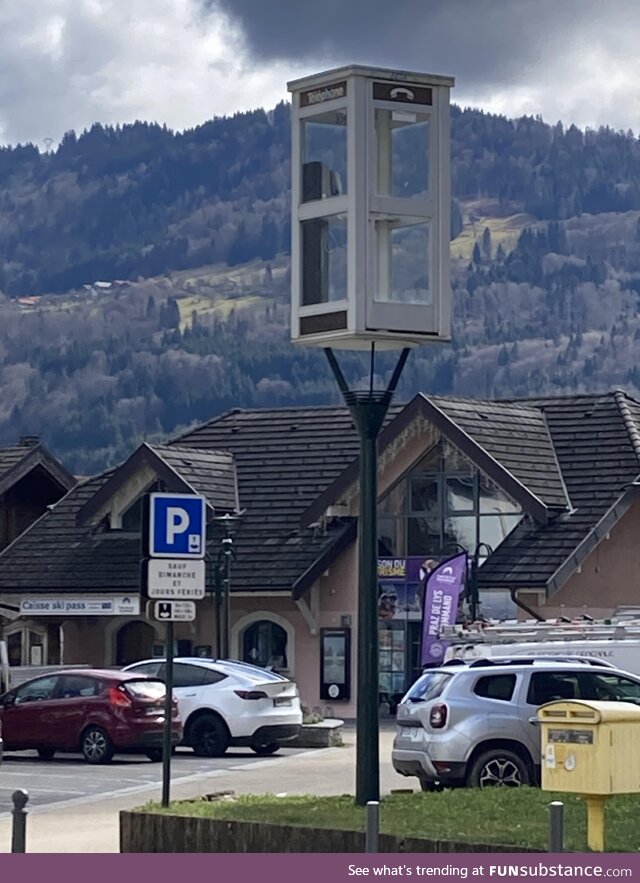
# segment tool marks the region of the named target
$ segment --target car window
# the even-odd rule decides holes
[[[53,699],[55,690],[58,680],[58,675],[53,676],[42,677],[18,687],[15,693],[15,705],[22,704],[29,702]]]
[[[99,696],[102,691],[102,683],[98,678],[76,675],[63,675],[60,680],[56,693],[57,697],[64,698],[86,698]]]
[[[580,693],[578,680],[579,674],[570,671],[564,672],[540,671],[542,672],[532,672],[526,700],[528,704],[538,706],[551,701],[569,699],[580,698]]]
[[[516,680],[515,674],[499,674],[486,676],[479,678],[474,688],[474,693],[480,697],[505,701],[510,701],[514,691]]]
[[[172,683],[173,687],[196,687],[204,684],[206,670],[202,667],[185,663],[173,663],[173,672]],[[166,666],[164,663],[161,669],[160,676],[165,680],[166,672]]]
[[[580,698],[587,700],[624,701],[640,704],[640,682],[622,676],[606,673],[589,673],[581,675],[581,693]]]
[[[153,676],[159,675],[158,674],[161,663],[160,661],[154,661],[152,662],[148,662],[133,666],[129,666],[126,670],[141,674]]]
[[[442,692],[445,686],[451,678],[451,674],[439,671],[427,672],[420,677],[409,690],[405,699],[412,702],[427,701],[438,697]]]
[[[203,669],[204,676],[203,683],[207,685],[218,683],[223,680],[226,679],[227,675],[212,669]]]

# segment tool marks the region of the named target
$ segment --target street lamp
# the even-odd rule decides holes
[[[479,603],[479,596],[477,580],[481,548],[487,550],[487,558],[493,553],[492,547],[486,543],[482,542],[477,545],[474,553],[470,560],[470,578],[469,595],[468,593],[470,614],[472,622],[476,621],[478,617]]]
[[[322,347],[359,436],[359,457],[356,802],[360,805],[379,800],[377,576],[377,440],[411,347],[451,339],[451,292],[449,278],[450,197],[450,139],[449,94],[454,79],[430,74],[348,65],[288,83],[292,96],[292,260],[291,338],[295,343]],[[350,390],[334,353],[334,348],[370,352],[369,390]],[[386,390],[373,390],[375,348],[402,351]]]
[[[221,543],[214,566],[214,601],[216,610],[215,620],[216,658],[228,659],[230,654],[230,608],[231,566],[236,557],[236,553],[233,541],[232,529],[237,525],[245,510],[219,516],[215,516],[213,520],[222,526],[223,532]]]

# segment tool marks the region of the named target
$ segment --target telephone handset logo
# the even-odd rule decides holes
[[[415,97],[414,92],[407,88],[401,87],[396,87],[390,91],[390,96],[392,99],[403,98],[409,101],[413,101]]]

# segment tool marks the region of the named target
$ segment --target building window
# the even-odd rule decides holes
[[[47,628],[33,625],[15,626],[3,633],[7,644],[8,661],[10,666],[18,666],[25,665],[37,666],[49,663],[47,652]]]
[[[242,638],[243,660],[261,667],[270,667],[276,670],[284,670],[288,669],[287,648],[287,633],[283,627],[274,621],[264,619],[253,622],[245,630]]]
[[[462,547],[472,555],[482,542],[495,550],[522,518],[522,510],[502,489],[481,472],[448,441],[441,439],[427,453],[417,465],[380,500],[378,511],[378,539],[379,555],[400,557],[418,555],[440,557],[453,554]]]

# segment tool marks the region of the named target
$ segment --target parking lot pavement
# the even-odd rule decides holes
[[[46,764],[34,758],[32,766],[10,754],[7,763],[0,766],[0,787],[5,796],[18,787],[29,787],[16,780],[14,772],[33,769],[33,786],[50,787],[47,777],[40,778],[42,767],[60,775],[66,775],[67,763],[74,766],[73,778],[65,784],[72,790],[79,790],[79,780],[99,777],[99,785],[94,792],[70,796],[58,802],[46,802],[46,793],[32,792],[27,823],[27,851],[45,853],[110,853],[119,851],[119,811],[139,807],[149,800],[159,800],[161,791],[161,765],[137,759],[138,780],[133,771],[132,758],[117,759],[108,767],[91,767],[75,758]],[[344,730],[344,746],[324,749],[284,750],[271,757],[259,758],[241,749],[231,749],[224,758],[212,760],[197,759],[187,751],[180,751],[173,767],[171,800],[189,799],[219,791],[231,791],[237,794],[353,794],[355,789],[356,736],[352,725]],[[382,795],[393,789],[417,789],[417,780],[403,778],[394,772],[391,763],[392,726],[383,725],[380,734],[380,788]],[[11,820],[9,813],[0,814],[0,854],[10,850]],[[118,791],[116,773],[123,778],[133,777],[136,781],[131,790],[124,783]],[[6,769],[12,777],[9,784],[5,778]]]
[[[78,755],[58,755],[51,761],[40,760],[34,751],[5,753],[0,770],[0,818],[12,809],[11,794],[17,789],[25,789],[29,795],[29,809],[42,808],[51,804],[73,802],[77,803],[158,789],[162,781],[162,763],[151,763],[146,757],[135,755],[117,755],[110,764],[90,766]],[[187,784],[192,779],[199,781],[212,773],[235,770],[267,762],[272,759],[299,754],[304,749],[283,749],[271,758],[259,757],[249,749],[231,749],[223,758],[199,758],[187,749],[178,749],[172,759],[172,784],[177,785]]]

